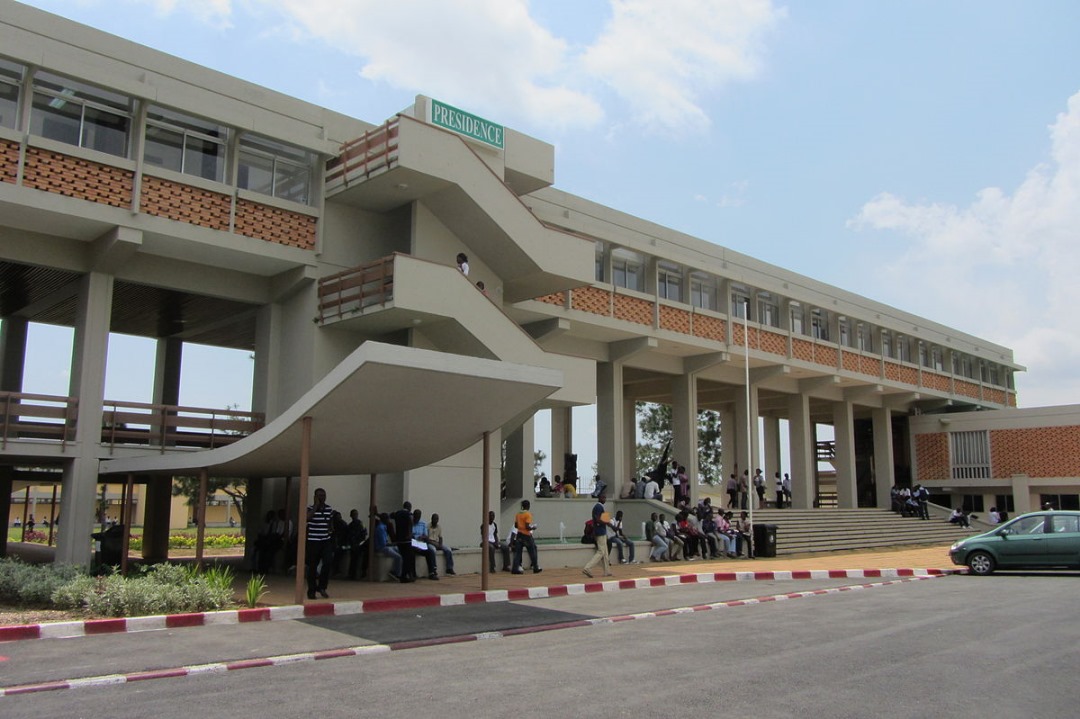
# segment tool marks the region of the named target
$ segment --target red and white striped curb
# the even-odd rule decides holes
[[[849,569],[845,570],[816,570],[723,572],[671,575],[564,585],[470,592],[452,594],[391,598],[207,612],[5,626],[0,626],[0,642],[36,639],[67,638],[96,635],[282,620],[294,620],[314,617],[347,615],[429,607],[524,600],[708,582],[777,580],[892,578],[935,576],[958,573],[957,569]]]
[[[735,600],[624,615],[584,619],[545,625],[383,644],[376,644],[268,657],[204,664],[120,674],[114,674],[0,688],[0,697],[43,692],[114,685],[150,680],[229,672],[238,670],[348,657],[371,655],[408,649],[495,639],[573,628],[577,628],[678,615],[711,610],[729,608],[875,588],[940,577],[952,572],[906,574],[901,578],[880,582],[788,593],[740,600]],[[709,577],[713,575],[683,575],[683,577]]]

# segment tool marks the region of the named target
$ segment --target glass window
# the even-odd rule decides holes
[[[21,65],[0,59],[0,126],[17,129],[20,90],[24,69]]]
[[[826,311],[816,308],[811,311],[811,334],[816,339],[827,341],[829,340],[828,318]]]
[[[896,340],[896,351],[895,358],[905,362],[910,361],[910,349],[907,339],[902,335],[897,335]]]
[[[790,307],[791,333],[800,335],[804,334],[803,319],[803,308],[797,303],[791,303]]]
[[[693,306],[711,310],[716,310],[716,299],[715,281],[712,276],[702,272],[692,272],[690,281],[691,285],[691,302]]]
[[[605,282],[605,244],[601,241],[595,241],[595,278],[597,282]]]
[[[944,370],[943,352],[941,348],[934,345],[931,349],[931,365],[935,370],[940,372]]]
[[[873,352],[872,339],[872,334],[869,328],[861,322],[857,324],[856,340],[858,349],[865,352]]]
[[[749,289],[741,285],[732,285],[730,299],[731,305],[730,314],[735,317],[747,319],[749,321],[753,319],[753,314],[750,310],[749,302],[750,294]]]
[[[131,100],[125,96],[47,73],[40,73],[35,76],[30,132],[44,137],[122,157],[127,157],[131,118]]]
[[[642,256],[634,251],[623,248],[617,248],[612,253],[612,264],[613,284],[629,289],[639,291],[644,291],[644,277]]]
[[[228,132],[226,127],[158,107],[148,109],[144,161],[150,164],[217,182],[224,182],[225,154]]]
[[[1080,516],[1072,515],[1057,514],[1050,518],[1052,522],[1051,531],[1055,533],[1076,533],[1080,532]]]
[[[314,165],[315,154],[296,147],[261,138],[246,136],[241,138],[237,181],[238,187],[252,191],[299,203],[308,204],[311,199],[312,170]]]
[[[778,300],[770,293],[763,292],[758,294],[758,304],[759,320],[761,324],[773,327],[779,327],[779,309]]]
[[[882,331],[881,336],[881,352],[883,356],[891,358],[893,355],[892,335],[886,331]]]
[[[1020,535],[1025,535],[1040,534],[1044,532],[1045,518],[1043,515],[1020,518],[1007,526],[1011,534]]]
[[[658,263],[657,276],[657,291],[659,297],[673,301],[682,302],[682,291],[683,275],[681,267],[676,264],[662,261]]]
[[[838,320],[838,325],[839,343],[841,346],[848,347],[852,346],[851,341],[850,330],[848,321],[846,317],[840,317]]]

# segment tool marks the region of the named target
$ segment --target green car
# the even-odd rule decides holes
[[[958,541],[950,549],[951,561],[957,565],[966,565],[973,575],[987,575],[998,569],[1080,568],[1080,511],[1041,511],[1022,515],[990,531]]]

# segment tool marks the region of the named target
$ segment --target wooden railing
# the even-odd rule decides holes
[[[347,188],[351,177],[368,178],[377,170],[389,167],[397,157],[399,121],[396,117],[371,130],[355,140],[345,143],[342,147],[339,155],[326,163],[325,184],[328,189],[340,181]]]
[[[78,405],[77,398],[9,392],[0,392],[0,401],[3,407],[3,415],[0,421],[2,428],[2,438],[0,445],[5,449],[9,440],[41,440],[58,441],[63,445],[70,441],[74,440]]]
[[[229,409],[214,409],[128,402],[106,402],[102,416],[101,442],[111,450],[117,446],[139,445],[157,447],[163,452],[170,447],[185,447],[209,449],[230,444],[252,433],[263,426],[265,419],[263,414]]]
[[[320,279],[318,294],[318,320],[320,324],[352,314],[372,305],[384,305],[393,298],[393,282],[394,254]]]

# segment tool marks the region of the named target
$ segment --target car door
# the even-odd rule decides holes
[[[1043,564],[1046,560],[1049,536],[1046,532],[1046,515],[1039,514],[1019,518],[999,531],[1000,541],[996,545],[999,566],[1006,567],[1012,566],[1017,567]]]
[[[1080,566],[1080,514],[1055,513],[1049,516],[1050,524],[1046,542],[1047,550],[1047,564],[1060,565]]]

